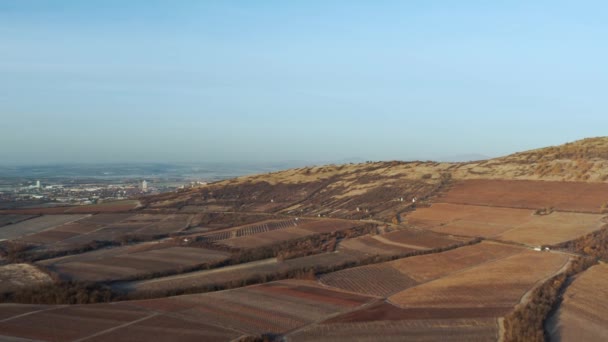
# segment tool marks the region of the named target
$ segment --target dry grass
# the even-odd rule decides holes
[[[0,293],[12,292],[22,288],[45,284],[50,284],[52,281],[51,277],[47,274],[41,271],[37,267],[27,264],[10,264],[8,265],[0,266]]]

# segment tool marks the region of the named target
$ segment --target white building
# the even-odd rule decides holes
[[[37,180],[36,183],[36,188],[41,188],[41,185],[40,180]]]
[[[142,191],[146,192],[147,190],[147,181],[145,180],[143,180],[141,184],[141,187]]]

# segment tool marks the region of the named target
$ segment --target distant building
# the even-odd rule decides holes
[[[147,191],[147,181],[145,180],[143,180],[141,184],[141,190],[145,192]]]
[[[41,188],[41,184],[40,180],[37,180],[36,183],[36,188]]]

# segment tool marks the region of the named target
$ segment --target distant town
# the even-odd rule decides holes
[[[158,180],[127,180],[110,182],[106,180],[90,180],[86,182],[65,179],[65,181],[59,181],[55,180],[49,181],[34,180],[12,184],[4,184],[0,192],[0,208],[12,208],[43,205],[47,206],[78,205],[96,204],[109,201],[133,198],[146,194],[155,194],[173,191],[180,188],[192,187],[206,185],[208,182],[200,181],[169,182]]]
[[[135,164],[74,164],[58,165],[14,166],[0,165],[0,209],[19,208],[47,206],[84,205],[134,198],[146,194],[155,194],[173,191],[182,188],[199,186],[224,179],[249,174],[270,172],[292,164],[264,165],[232,164],[185,164],[137,163]]]

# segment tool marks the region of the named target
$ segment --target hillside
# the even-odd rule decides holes
[[[185,190],[178,193],[164,194],[143,199],[144,205],[149,209],[197,211],[202,207],[223,211],[258,211],[287,214],[314,216],[327,216],[352,219],[371,218],[383,220],[398,220],[401,214],[413,209],[412,199],[416,198],[418,205],[423,205],[455,181],[481,179],[526,180],[590,182],[608,182],[608,137],[586,139],[563,145],[522,152],[500,158],[468,163],[406,162],[371,162],[359,164],[331,165],[299,168],[271,173],[242,177],[213,184],[205,187]]]
[[[53,340],[142,341],[154,340],[215,341],[347,341],[405,340],[545,341],[548,336],[581,332],[593,337],[594,322],[607,315],[606,304],[586,311],[593,316],[573,319],[579,308],[596,299],[605,304],[605,296],[595,289],[608,287],[606,268],[585,269],[607,258],[608,223],[607,138],[594,138],[494,159],[467,163],[407,162],[384,162],[306,167],[233,179],[115,204],[0,211],[0,264],[0,281],[0,300],[0,340]],[[559,293],[574,294],[560,309]],[[546,321],[552,312],[558,314],[553,321]]]
[[[608,181],[608,137],[598,137],[596,138],[589,138],[557,146],[543,148],[517,153],[504,157],[476,163],[471,163],[459,166],[454,174],[454,178],[467,179],[483,178],[494,179],[507,179],[563,181],[603,182]]]

